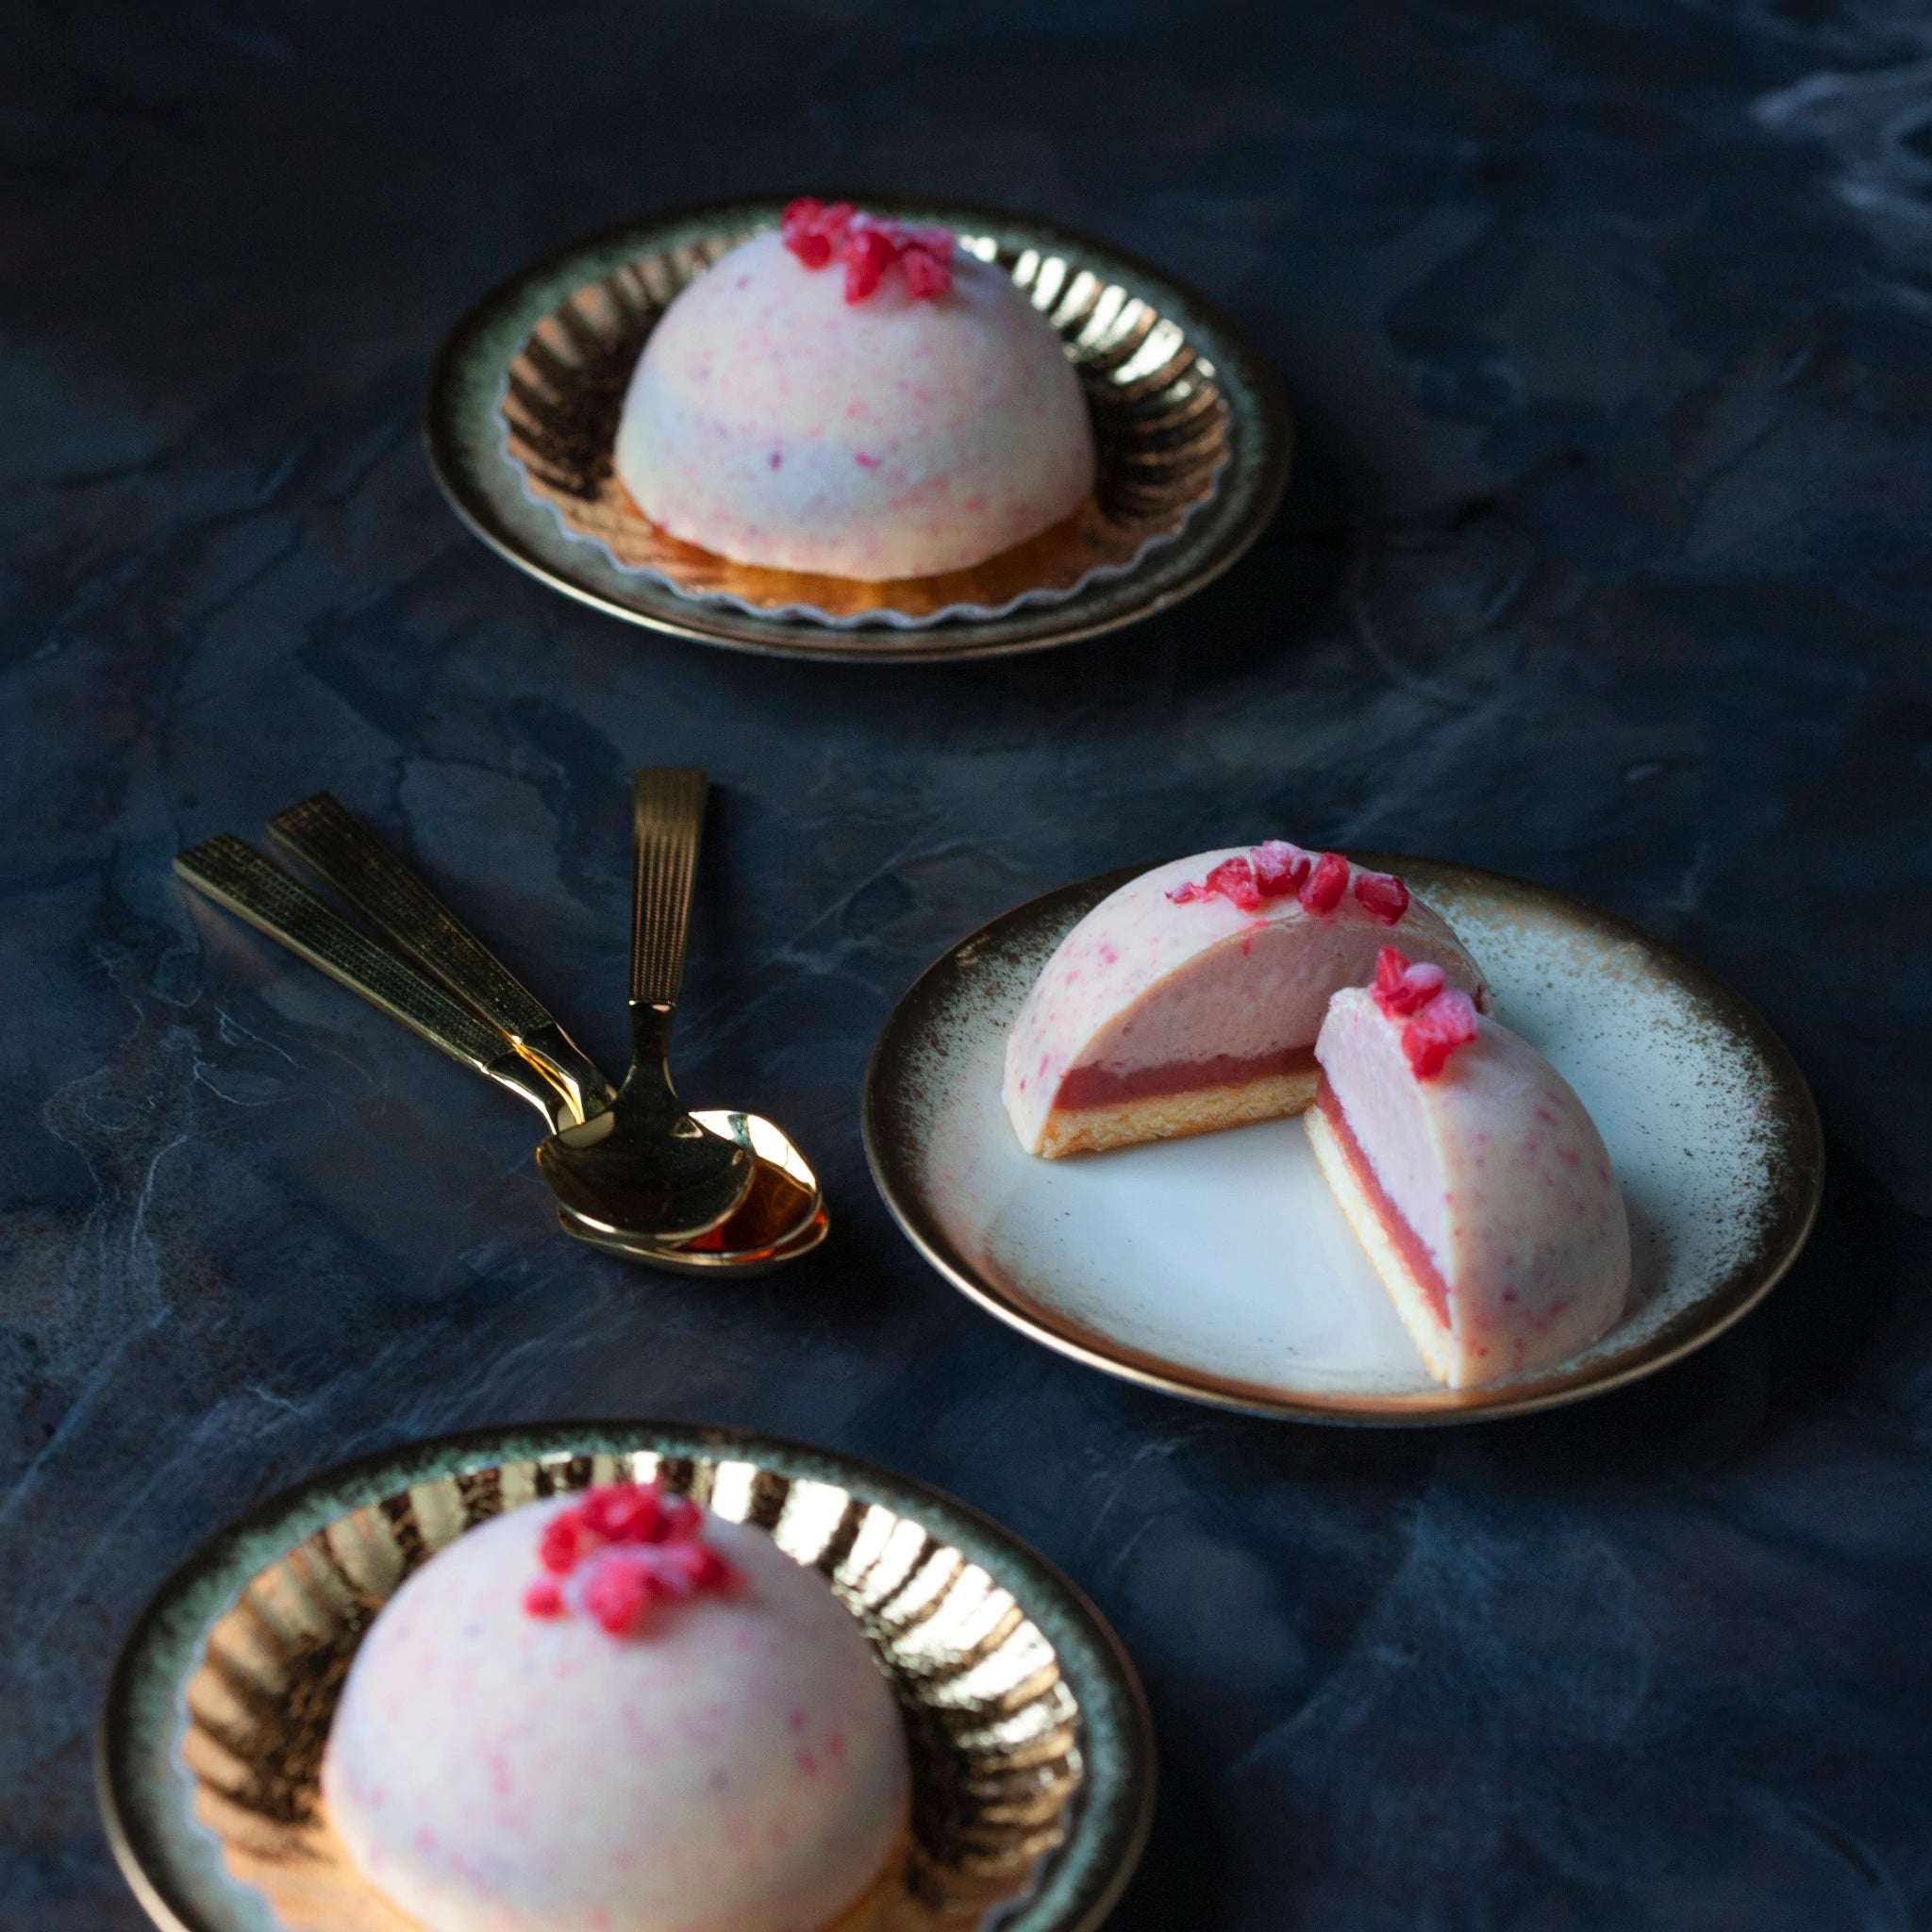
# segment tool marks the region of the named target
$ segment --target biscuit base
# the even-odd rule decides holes
[[[1320,1084],[1320,1068],[1310,1067],[1250,1081],[1141,1097],[1088,1108],[1053,1110],[1047,1119],[1037,1153],[1047,1160],[1079,1153],[1098,1153],[1157,1140],[1186,1138],[1299,1113],[1311,1106]]]
[[[311,1932],[425,1932],[421,1921],[399,1908],[360,1872],[320,1807],[306,1826],[287,1828],[283,1857],[238,1857],[234,1843],[225,1843],[225,1863],[234,1875],[266,1893],[279,1921]],[[859,1893],[816,1932],[886,1932],[902,1917],[913,1841],[908,1824],[901,1828],[883,1862]]]
[[[1399,1316],[1433,1378],[1452,1388],[1468,1386],[1463,1356],[1451,1330],[1439,1319],[1428,1294],[1389,1234],[1380,1213],[1361,1190],[1348,1154],[1322,1108],[1310,1108],[1304,1115],[1304,1125],[1320,1169],[1357,1241],[1388,1291]]]

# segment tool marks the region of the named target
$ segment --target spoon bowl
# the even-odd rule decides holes
[[[614,1257],[672,1273],[687,1274],[715,1282],[749,1278],[801,1257],[821,1244],[829,1231],[829,1216],[822,1205],[808,1222],[789,1237],[768,1248],[729,1255],[708,1253],[696,1248],[652,1248],[607,1236],[574,1221],[566,1208],[558,1208],[558,1224],[564,1233]]]
[[[808,1251],[823,1241],[829,1225],[817,1178],[789,1137],[763,1117],[721,1110],[700,1110],[691,1117],[711,1133],[728,1137],[751,1150],[757,1159],[753,1185],[741,1205],[724,1224],[689,1242],[678,1244],[643,1243],[601,1230],[560,1206],[558,1224],[575,1238],[622,1257],[679,1272],[711,1275],[758,1271]]]
[[[748,1146],[707,1128],[684,1109],[671,1084],[665,1055],[672,1009],[668,1005],[632,1003],[636,1056],[631,1069],[609,1106],[580,1124],[562,1126],[536,1148],[536,1165],[560,1204],[573,1217],[597,1232],[653,1246],[681,1243],[715,1229],[737,1211],[754,1186],[759,1162]]]

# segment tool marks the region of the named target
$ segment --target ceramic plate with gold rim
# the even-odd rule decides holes
[[[629,371],[662,306],[725,248],[775,223],[782,201],[744,201],[664,215],[573,244],[525,270],[485,297],[452,331],[433,370],[424,428],[433,470],[455,509],[482,540],[543,582],[619,617],[704,642],[787,657],[929,661],[1034,651],[1108,631],[1169,607],[1218,575],[1246,549],[1272,515],[1286,481],[1291,444],[1287,411],[1268,369],[1232,323],[1160,273],[1086,237],[1041,222],[970,206],[862,195],[867,208],[955,229],[974,250],[1005,266],[1064,336],[1092,405],[1101,464],[1095,501],[1079,518],[974,570],[888,588],[743,569],[671,541],[637,517],[609,475],[608,455]],[[786,612],[827,611],[830,622]]]
[[[399,1921],[346,1864],[316,1807],[320,1752],[347,1660],[370,1617],[408,1572],[468,1526],[538,1496],[621,1478],[659,1479],[771,1534],[794,1557],[820,1569],[877,1649],[904,1712],[914,1768],[913,1852],[878,1932],[967,1932],[997,1923],[1005,1932],[1091,1932],[1112,1907],[1139,1857],[1152,1811],[1152,1734],[1133,1667],[1090,1604],[1054,1567],[976,1512],[924,1486],[846,1457],[735,1430],[617,1422],[524,1426],[416,1444],[323,1474],[264,1505],[206,1544],[163,1587],[122,1647],[95,1740],[97,1793],[119,1865],[158,1925],[199,1932],[394,1932]]]
[[[1633,1307],[1619,1326],[1581,1357],[1530,1377],[1458,1391],[1429,1376],[1322,1178],[1298,1119],[1047,1163],[1022,1153],[1000,1101],[1005,1037],[1025,992],[1064,934],[1139,867],[1046,893],[987,924],[935,963],[904,997],[883,1029],[867,1075],[863,1127],[874,1179],[902,1229],[945,1278],[1004,1320],[1058,1350],[1116,1374],[1196,1400],[1278,1416],[1326,1422],[1421,1424],[1474,1420],[1554,1406],[1618,1386],[1679,1358],[1741,1316],[1787,1270],[1809,1232],[1823,1187],[1823,1141],[1810,1092],[1786,1049],[1748,1004],[1691,959],[1627,922],[1544,888],[1450,863],[1363,853],[1351,858],[1401,874],[1453,924],[1491,979],[1498,1017],[1537,1045],[1574,1087],[1601,1128],[1623,1186],[1634,1233]]]

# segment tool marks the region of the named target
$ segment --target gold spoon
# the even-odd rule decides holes
[[[601,1073],[551,1015],[407,866],[333,797],[322,792],[278,814],[268,824],[275,842],[330,885],[516,1047],[569,1106],[545,1112],[555,1131],[562,1131],[608,1107],[614,1094]],[[758,1162],[750,1191],[728,1220],[691,1246],[636,1241],[591,1226],[559,1206],[558,1220],[566,1232],[607,1250],[685,1272],[715,1274],[724,1268],[771,1266],[819,1244],[828,1226],[816,1176],[790,1139],[762,1116],[704,1109],[691,1115],[707,1130],[747,1145]]]
[[[536,1055],[526,1052],[391,949],[372,940],[293,878],[232,836],[223,835],[179,855],[175,869],[190,884],[458,1060],[533,1105],[555,1131],[577,1123],[576,1091],[602,1099],[610,1091],[595,1069],[527,993],[439,906],[435,910],[532,1010],[538,1025],[555,1028],[557,1051],[580,1072],[569,1090]],[[701,1123],[709,1132],[737,1139],[758,1158],[755,1186],[738,1213],[693,1256],[566,1223],[567,1231],[624,1257],[669,1270],[716,1278],[738,1262],[760,1269],[805,1252],[823,1239],[824,1221],[814,1176],[782,1132],[758,1117],[708,1112]],[[425,888],[332,800],[323,803],[409,887],[435,906]],[[798,1221],[796,1233],[774,1242],[771,1226],[779,1203]],[[780,1177],[767,1177],[768,1165],[781,1169]]]
[[[496,1030],[561,1091],[570,1105],[570,1117],[555,1123],[559,1126],[581,1121],[608,1106],[612,1093],[603,1075],[548,1011],[390,849],[331,795],[321,792],[275,815],[267,824],[271,841],[332,888],[429,974]]]
[[[681,981],[707,784],[702,772],[645,770],[634,777],[634,893],[629,1000],[634,1049],[632,1067],[609,1105],[582,1122],[560,1129],[535,1150],[538,1169],[575,1221],[601,1234],[655,1246],[686,1242],[726,1221],[751,1191],[757,1159],[741,1142],[710,1132],[691,1118],[676,1096],[668,1067],[669,1040]]]

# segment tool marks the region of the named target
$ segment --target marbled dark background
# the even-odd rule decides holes
[[[1384,0],[1341,7],[1093,0],[409,6],[357,0],[126,0],[8,11],[0,31],[0,636],[4,785],[0,1297],[0,1924],[52,1932],[137,1924],[92,1816],[88,1733],[111,1647],[167,1568],[252,1499],[356,1452],[466,1424],[629,1412],[752,1424],[882,1458],[978,1503],[1054,1556],[1100,1601],[1142,1666],[1164,1753],[1159,1826],[1120,1928],[1899,1928],[1932,1924],[1932,1120],[1925,1012],[1932,996],[1932,12],[1909,0]],[[1118,1385],[1013,1336],[940,1284],[899,1239],[864,1175],[856,1093],[875,1027],[927,958],[1008,903],[1100,867],[1270,832],[1453,855],[1591,895],[1691,947],[1765,1008],[1812,1076],[1831,1136],[1831,1194],[1809,1255],[1766,1307],[1697,1359],[1628,1393],[1541,1421],[1425,1435],[1329,1433],[1208,1413]],[[828,179],[977,197],[1080,224],[1189,277],[1249,326],[1291,385],[1306,441],[1288,511],[1231,577],[1143,629],[1041,658],[956,671],[770,664],[650,638],[544,593],[467,539],[435,494],[416,441],[425,367],[447,323],[491,282],[563,239],[661,205]],[[328,786],[404,845],[599,1051],[620,1058],[629,768],[698,761],[721,787],[681,1055],[687,1091],[781,1118],[823,1164],[840,1224],[814,1262],[724,1295],[643,1275],[558,1238],[528,1161],[531,1119],[257,939],[187,908],[167,871],[176,848]]]

